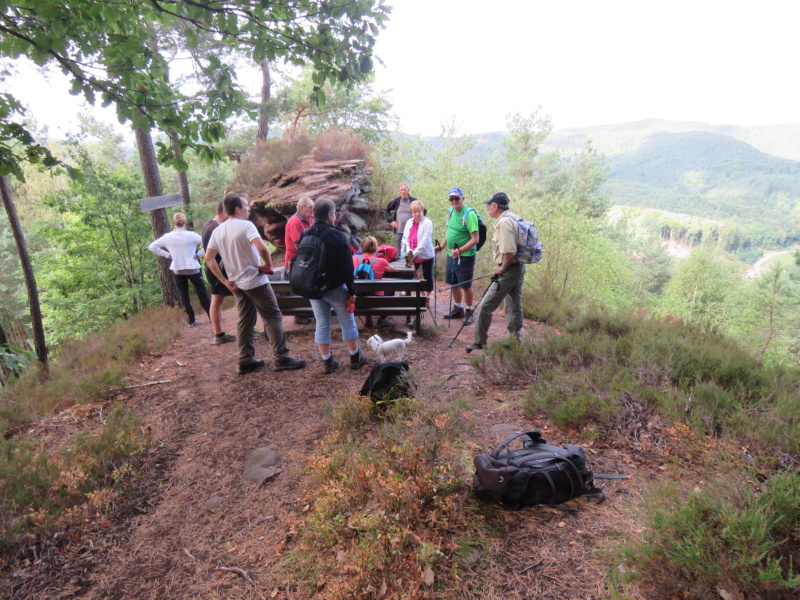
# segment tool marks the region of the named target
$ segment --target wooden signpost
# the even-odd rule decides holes
[[[181,204],[182,204],[182,198],[180,193],[170,194],[140,199],[140,208],[142,212],[147,212]]]

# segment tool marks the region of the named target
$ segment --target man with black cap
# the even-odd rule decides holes
[[[475,349],[483,349],[487,344],[488,332],[492,319],[492,314],[503,300],[505,315],[509,337],[520,337],[523,324],[522,290],[525,273],[525,265],[517,262],[516,257],[518,246],[518,216],[509,210],[509,198],[505,193],[499,192],[486,202],[489,216],[496,219],[492,241],[494,267],[493,272],[497,279],[493,278],[489,288],[477,308],[474,331],[474,343],[466,349],[468,353]]]

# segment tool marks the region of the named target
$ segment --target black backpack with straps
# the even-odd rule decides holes
[[[292,261],[289,277],[291,289],[296,294],[311,299],[321,299],[330,289],[329,277],[327,271],[326,250],[324,241],[321,236],[316,235],[312,229],[304,231],[297,246],[296,254]]]
[[[592,471],[588,466],[582,449],[573,445],[562,448],[547,445],[538,430],[526,430],[510,436],[489,454],[481,454],[475,457],[474,491],[479,498],[492,501],[514,510],[526,506],[543,505],[556,506],[570,499],[585,495],[597,495],[599,499],[592,501],[599,504],[605,500],[605,493],[595,486]],[[525,437],[520,449],[511,449],[511,443]]]

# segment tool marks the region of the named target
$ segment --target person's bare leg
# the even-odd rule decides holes
[[[464,295],[465,307],[471,307],[473,303],[474,296],[472,288],[467,288],[469,289],[464,290]]]
[[[222,305],[224,301],[224,295],[212,294],[209,312],[210,319],[215,335],[219,335],[223,333],[221,322]]]

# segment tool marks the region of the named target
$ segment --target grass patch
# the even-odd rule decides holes
[[[0,391],[0,427],[4,431],[8,428],[28,422],[33,419],[46,416],[77,403],[106,398],[109,388],[120,386],[129,370],[148,353],[163,348],[178,332],[182,314],[178,309],[171,310],[161,307],[144,311],[106,330],[95,331],[89,338],[62,344],[50,362],[47,376],[34,365]]]
[[[115,493],[130,475],[138,458],[148,448],[149,438],[141,429],[141,420],[124,407],[116,405],[97,432],[81,433],[69,448],[50,456],[41,441],[26,441],[8,440],[0,436],[0,550],[9,553],[15,552],[23,541],[26,533],[82,520],[107,509]]]
[[[780,599],[793,595],[800,584],[800,541],[796,538],[800,519],[800,475],[796,472],[780,472],[762,483],[756,483],[755,472],[748,477],[717,477],[703,487],[683,492],[674,483],[660,484],[652,488],[641,511],[646,534],[619,553],[618,557],[628,566],[626,581],[636,581],[647,597],[676,597],[695,599],[718,597]]]
[[[361,397],[345,398],[333,413],[333,432],[322,444],[319,455],[310,461],[310,467],[315,479],[312,511],[291,553],[288,579],[318,591],[324,588],[326,597],[349,598],[381,590],[390,597],[415,597],[434,586],[455,582],[453,562],[481,551],[481,517],[468,514],[468,452],[462,439],[467,421],[457,403],[445,412],[418,400],[402,399],[380,412]]]
[[[745,443],[763,446],[777,445],[788,451],[800,450],[800,371],[796,368],[768,367],[728,338],[689,324],[669,322],[627,314],[590,313],[574,320],[561,332],[534,344],[528,339],[521,343],[493,342],[483,355],[473,359],[473,365],[491,382],[501,386],[509,381],[528,381],[527,409],[535,413],[545,413],[559,426],[595,425],[609,429],[644,406],[653,407],[669,420],[685,423],[701,434],[716,436],[731,435]]]

